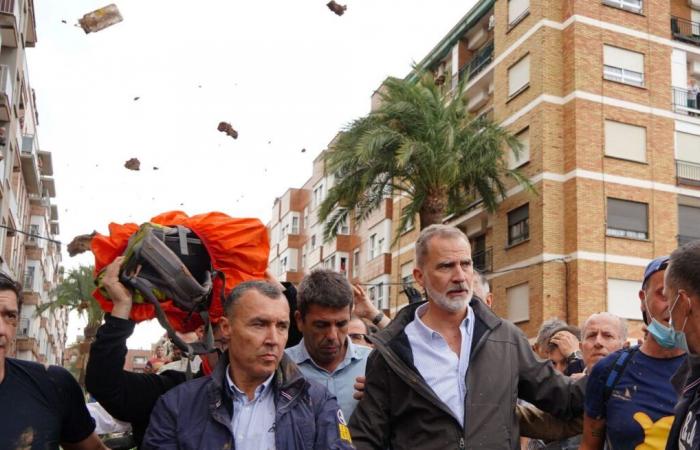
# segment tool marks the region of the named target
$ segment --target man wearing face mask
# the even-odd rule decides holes
[[[581,449],[603,449],[605,444],[609,450],[633,448],[661,449],[665,447],[673,417],[673,411],[676,395],[669,380],[684,361],[685,349],[678,348],[678,343],[669,327],[669,303],[664,295],[664,274],[668,265],[669,257],[653,259],[647,266],[639,295],[644,320],[647,325],[648,333],[642,345],[612,353],[597,363],[591,371],[586,390],[583,439]]]
[[[683,449],[683,450],[700,449],[700,431],[698,425],[698,419],[700,412],[700,351],[700,241],[694,241],[677,249],[671,254],[664,284],[664,293],[670,301],[669,312],[671,317],[669,329],[671,338],[678,346],[687,349],[688,358],[682,369],[671,379],[679,395],[678,403],[675,408],[675,417],[666,448],[670,450]]]

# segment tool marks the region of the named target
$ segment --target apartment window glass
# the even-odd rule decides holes
[[[646,128],[614,121],[605,120],[605,155],[635,161],[642,162],[646,162]]]
[[[610,80],[638,86],[644,86],[644,54],[608,45],[604,45],[604,78]]]
[[[641,13],[643,9],[643,0],[603,0],[603,4],[630,11],[638,13]]]
[[[700,239],[700,208],[686,205],[678,205],[678,222],[679,226],[678,230],[679,240],[678,244],[683,245],[688,242],[695,240]]]
[[[401,280],[403,286],[412,286],[413,282],[413,262],[409,262],[401,265]]]
[[[24,280],[23,285],[24,290],[32,291],[33,289],[34,283],[35,267],[33,266],[27,266],[25,270]]]
[[[313,251],[316,247],[316,236],[315,234],[311,236],[311,250]]]
[[[638,239],[648,239],[648,205],[645,203],[608,198],[607,203],[607,234],[611,236]]]
[[[529,85],[530,71],[530,56],[526,55],[508,69],[508,96],[510,97],[515,95],[525,89]]]
[[[291,233],[294,234],[299,234],[299,217],[296,216],[292,217]]]
[[[524,283],[506,289],[507,305],[507,319],[514,323],[529,321],[529,287],[528,283]]]
[[[508,0],[508,21],[511,26],[515,24],[524,18],[529,9],[529,0]]]
[[[638,292],[642,281],[633,280],[611,279],[607,279],[607,311],[620,317],[631,319],[640,320],[642,317],[639,307],[639,301]]]
[[[676,142],[676,159],[683,161],[700,164],[700,135],[696,135],[680,132],[675,132]]]
[[[339,268],[339,272],[343,273],[344,275],[347,271],[347,257],[340,257],[339,259],[340,263]]]
[[[347,216],[343,218],[343,219],[337,226],[337,234],[342,235],[348,235],[349,233],[349,229]]]
[[[513,210],[508,213],[508,245],[511,246],[526,240],[529,238],[529,203]]]
[[[376,299],[377,307],[381,309],[386,309],[385,300],[386,299],[385,292],[385,288],[382,282],[379,282],[376,288]]]
[[[516,137],[522,146],[517,158],[512,149],[509,153],[509,168],[513,169],[518,167],[524,164],[530,160],[530,145],[529,128],[527,128],[517,134]]]
[[[353,254],[353,262],[352,275],[353,277],[357,277],[359,272],[360,256],[360,250],[355,250]]]
[[[377,248],[377,237],[376,233],[370,236],[369,241],[369,261],[378,255]]]

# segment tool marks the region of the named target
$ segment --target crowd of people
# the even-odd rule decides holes
[[[215,350],[203,356],[191,380],[186,371],[169,369],[163,349],[156,349],[149,373],[125,372],[126,341],[136,326],[129,318],[133,302],[131,293],[119,280],[122,258],[118,258],[104,271],[103,284],[114,304],[91,346],[85,381],[87,391],[116,422],[130,424],[135,446],[145,449],[376,449],[700,449],[700,433],[696,433],[700,403],[700,241],[688,243],[667,256],[649,261],[639,293],[640,314],[646,326],[643,340],[630,345],[626,320],[607,312],[592,314],[578,327],[555,318],[545,320],[532,344],[517,326],[497,316],[490,307],[499,300],[490,292],[488,280],[474,269],[468,239],[459,229],[437,224],[423,229],[416,243],[414,278],[424,291],[424,301],[407,304],[391,320],[371,303],[361,285],[351,285],[345,276],[329,270],[312,270],[297,287],[267,274],[266,279],[240,283],[226,297],[223,316],[213,327]],[[22,287],[3,274],[0,279],[0,449],[50,448],[104,449],[78,384],[66,370],[13,359],[5,356],[16,330],[22,298]]]

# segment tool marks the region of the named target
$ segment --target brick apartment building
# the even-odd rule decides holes
[[[31,86],[26,55],[27,49],[35,46],[37,41],[34,0],[0,0],[0,269],[22,283],[24,299],[14,347],[10,353],[18,358],[60,365],[63,361],[68,315],[68,310],[45,311],[40,315],[36,314],[36,307],[52,300],[52,293],[60,278],[60,247],[54,236],[59,235],[58,208],[52,201],[56,194],[51,152],[43,149],[38,136],[39,114],[37,109],[35,93]]]
[[[446,218],[444,222],[463,229],[471,239],[475,264],[488,275],[495,295],[495,313],[518,324],[531,337],[544,319],[557,316],[577,325],[593,312],[607,310],[631,319],[640,320],[638,293],[644,267],[651,258],[671,252],[678,244],[700,237],[700,102],[694,84],[700,85],[700,0],[480,0],[419,64],[445,79],[445,95],[464,77],[469,110],[475,115],[487,114],[518,137],[526,149],[517,159],[509,155],[508,163],[530,177],[535,193],[512,184],[496,214],[489,214],[477,204],[463,216]],[[348,275],[371,285],[374,300],[390,311],[406,302],[400,285],[411,280],[417,226],[402,231],[392,247],[403,199],[390,198],[374,219],[328,245],[322,245],[322,226],[315,221],[315,206],[332,185],[332,177],[324,173],[321,156],[314,162],[313,175],[301,189],[292,189],[276,201],[270,226],[273,248],[270,259],[283,280],[298,281],[305,271],[321,265],[347,271]]]

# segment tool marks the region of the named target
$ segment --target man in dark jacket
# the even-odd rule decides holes
[[[174,387],[186,381],[186,373],[172,370],[157,374],[146,374],[129,372],[123,369],[127,350],[126,340],[132,335],[136,324],[129,317],[132,305],[132,295],[119,281],[119,272],[123,257],[119,257],[105,268],[103,282],[113,302],[113,311],[105,316],[105,323],[98,329],[95,342],[91,346],[86,372],[86,389],[104,408],[112,417],[131,424],[136,445],[140,444],[148,424],[151,411],[160,396]],[[296,310],[296,289],[290,284],[284,283],[284,292],[291,309]],[[219,352],[204,356],[208,365],[215,367]],[[300,334],[293,325],[294,330],[290,330],[288,344],[292,341],[297,342],[301,339]],[[217,344],[221,350],[225,350],[225,343],[217,338]],[[195,378],[205,374],[202,368]]]
[[[700,450],[700,280],[698,269],[700,265],[700,241],[696,240],[677,249],[671,254],[665,275],[664,286],[664,295],[669,303],[670,320],[668,326],[657,327],[658,331],[668,343],[686,351],[688,355],[687,360],[671,380],[681,396],[674,410],[675,416],[667,442],[666,450]]]
[[[177,449],[234,448],[238,450],[269,449],[283,450],[304,449],[352,449],[349,432],[335,398],[323,387],[305,379],[297,367],[284,354],[289,324],[289,307],[280,290],[272,284],[261,281],[249,281],[237,285],[226,300],[225,313],[220,325],[224,334],[229,336],[227,357],[220,360],[212,376],[190,381],[180,385],[161,397],[154,408],[142,447],[156,449]]]
[[[494,315],[483,302],[473,299],[473,270],[470,247],[466,236],[456,228],[434,224],[422,231],[416,243],[416,267],[413,273],[416,280],[426,291],[428,302],[406,306],[388,327],[373,337],[375,348],[367,363],[365,392],[349,423],[356,449],[460,449],[519,449],[519,431],[515,406],[518,396],[557,417],[569,418],[582,413],[584,383],[577,384],[555,371],[551,364],[536,358],[526,338],[518,328]]]

